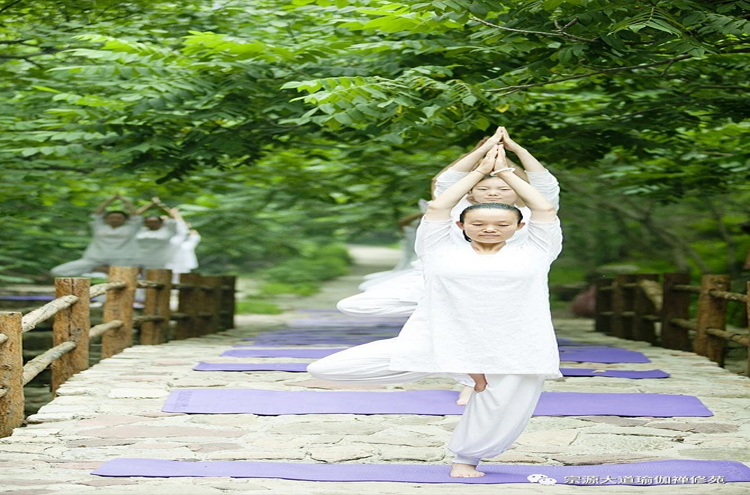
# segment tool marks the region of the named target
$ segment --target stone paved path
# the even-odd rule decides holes
[[[538,494],[598,493],[607,494],[738,494],[750,492],[750,483],[645,487],[615,486],[591,488],[559,485],[428,485],[385,483],[323,483],[262,479],[194,478],[101,478],[88,473],[107,459],[137,457],[179,460],[235,460],[346,463],[448,463],[444,446],[458,417],[321,415],[265,417],[250,415],[187,415],[160,412],[168,391],[185,387],[259,388],[277,390],[340,389],[344,387],[315,380],[303,373],[269,372],[199,372],[190,370],[197,361],[242,361],[217,356],[241,339],[297,318],[310,318],[310,313],[290,312],[276,317],[242,316],[238,328],[220,334],[161,345],[134,347],[79,374],[61,387],[57,398],[29,419],[29,425],[0,440],[0,493],[18,495],[57,494],[162,494],[199,495],[251,493],[336,495],[341,494]],[[675,393],[697,395],[716,415],[704,418],[534,417],[514,447],[493,461],[542,465],[579,465],[669,459],[693,459],[750,461],[750,380],[733,374],[694,354],[655,348],[644,343],[625,341],[593,333],[590,320],[556,320],[559,336],[585,342],[615,345],[643,352],[653,363],[608,365],[586,363],[565,365],[604,369],[663,369],[673,375],[667,380],[635,380],[608,378],[572,378],[547,382],[547,391]],[[327,308],[346,291],[353,293],[359,275],[340,280],[315,298],[297,304]],[[452,382],[435,379],[414,384],[382,387],[393,390],[456,388]],[[264,361],[305,361],[279,358]],[[377,266],[359,268],[376,272]]]

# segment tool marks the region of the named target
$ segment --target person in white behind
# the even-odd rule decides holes
[[[496,456],[506,450],[522,432],[536,407],[545,379],[559,378],[559,356],[549,308],[547,275],[551,264],[561,251],[562,234],[555,206],[535,188],[514,174],[506,164],[504,147],[501,143],[490,149],[478,166],[432,201],[418,229],[416,249],[424,264],[425,294],[398,336],[351,348],[312,363],[307,371],[319,379],[366,383],[395,383],[413,381],[436,375],[470,375],[475,383],[473,395],[447,446],[455,455],[450,472],[450,477],[476,477],[485,474],[475,469],[482,459]],[[499,177],[508,184],[530,210],[528,225],[517,207],[500,203],[483,203],[470,206],[462,212],[457,223],[466,240],[452,236],[451,211],[464,195],[490,174]],[[528,234],[511,243],[506,242],[520,229],[528,229]]]

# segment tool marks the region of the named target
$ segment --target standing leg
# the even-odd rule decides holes
[[[396,338],[381,340],[350,348],[311,363],[306,370],[316,378],[326,380],[359,383],[388,384],[410,382],[433,376],[434,374],[425,372],[395,371],[388,369]]]
[[[536,375],[486,375],[488,384],[485,390],[473,394],[450,440],[448,448],[455,454],[452,476],[472,476],[482,475],[466,473],[478,473],[474,468],[484,458],[494,457],[509,448],[522,432],[532,415],[542,391],[544,379]]]

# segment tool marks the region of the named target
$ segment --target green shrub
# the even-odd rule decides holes
[[[347,274],[351,260],[345,247],[338,245],[328,245],[312,249],[303,257],[285,260],[273,267],[262,271],[263,278],[273,283],[279,283],[297,286],[304,286],[335,278]]]
[[[259,288],[260,292],[265,296],[270,296],[286,294],[294,294],[304,296],[312,295],[318,292],[318,285],[314,283],[302,284],[291,284],[276,282],[267,282],[261,284]]]
[[[280,314],[284,311],[277,305],[275,303],[260,299],[249,299],[247,300],[237,301],[235,305],[235,311],[239,314]]]

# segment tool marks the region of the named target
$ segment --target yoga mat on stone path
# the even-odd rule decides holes
[[[448,465],[428,464],[324,464],[233,461],[177,461],[158,459],[123,458],[107,461],[90,474],[108,477],[215,477],[284,479],[304,481],[352,482],[450,483],[459,484],[484,484],[535,483],[548,485],[555,484],[595,486],[632,485],[636,486],[715,484],[750,481],[750,468],[737,461],[668,460],[632,463],[570,466],[494,464],[482,464],[479,469],[487,474],[483,477],[471,478],[450,478]]]
[[[206,414],[247,414],[270,415],[321,414],[393,414],[448,415],[462,414],[465,408],[455,404],[459,392],[444,390],[432,390],[385,392],[372,392],[284,391],[249,389],[173,389],[161,411]],[[667,417],[681,416],[702,417],[714,415],[695,396],[636,393],[601,393],[543,392],[534,412],[535,416],[586,416],[597,415]]]
[[[326,349],[304,348],[295,348],[293,349],[234,349],[223,352],[220,356],[239,357],[266,357],[270,358],[275,357],[304,358],[312,358],[316,359],[325,357],[340,351],[345,350],[345,348]]]
[[[645,363],[652,362],[641,353],[624,349],[604,347],[594,347],[590,348],[577,348],[568,350],[560,347],[560,361],[579,362],[622,363]],[[277,348],[271,349],[249,348],[227,350],[220,356],[239,357],[279,357],[302,358],[322,358],[345,349],[343,348],[320,349],[308,348],[291,348],[285,349]]]
[[[305,372],[309,363],[217,363],[201,362],[192,369],[198,371],[275,371],[298,372]],[[638,379],[661,378],[666,378],[670,376],[669,374],[660,370],[647,370],[643,371],[631,370],[601,370],[582,368],[560,368],[561,373],[565,376],[574,377],[612,377]]]

